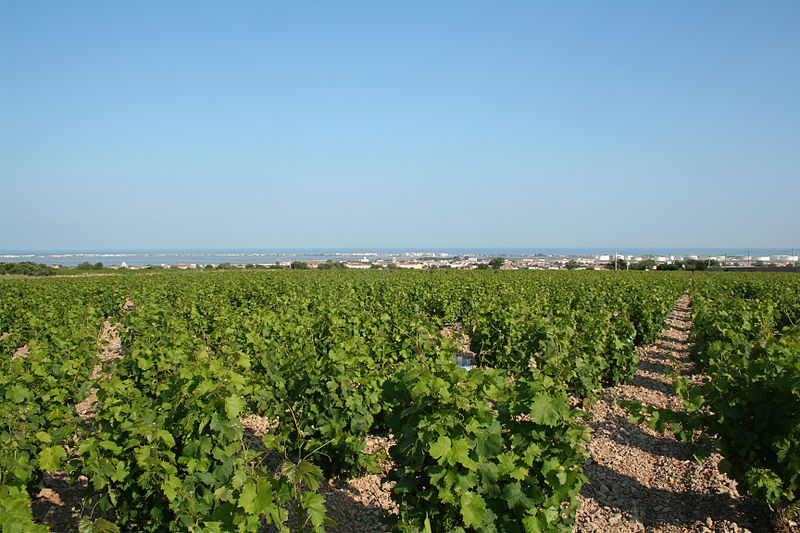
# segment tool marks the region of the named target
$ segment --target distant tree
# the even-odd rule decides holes
[[[685,269],[693,271],[698,270],[706,270],[708,266],[708,260],[691,259],[684,262]]]
[[[398,270],[399,268],[397,264],[395,263],[390,263],[387,265],[387,269],[392,270]]]
[[[617,257],[616,264],[616,269],[619,270],[626,270],[627,264],[627,263],[624,259],[618,258]],[[607,268],[611,270],[615,270],[615,263],[612,259],[607,265]]]
[[[328,260],[327,262],[319,264],[317,268],[323,270],[342,270],[348,268],[343,262],[339,261]]]
[[[639,262],[633,262],[629,265],[631,270],[640,270],[655,269],[656,265],[655,261],[651,259],[647,259]]]
[[[293,270],[306,270],[310,268],[306,262],[298,261],[294,261],[293,263],[292,261],[290,268]]]
[[[565,264],[565,268],[568,270],[573,270],[578,268],[579,264],[574,260],[570,260]]]
[[[0,274],[13,274],[31,276],[49,276],[55,274],[56,270],[48,265],[25,261],[25,262],[14,263],[10,262],[4,263],[0,263]]]
[[[383,267],[381,265],[373,263],[373,264],[370,265],[370,269],[382,269]]]
[[[476,269],[484,270],[490,268],[489,264],[485,263],[479,263],[476,267]]]
[[[76,268],[76,269],[81,270],[89,270],[93,268],[92,264],[88,262],[81,262],[83,263],[78,264]]]
[[[501,257],[496,257],[489,261],[489,266],[494,269],[498,269],[505,264],[505,259]]]
[[[657,265],[656,270],[679,270],[683,267],[682,263],[678,262],[675,262],[671,263],[664,263]]]

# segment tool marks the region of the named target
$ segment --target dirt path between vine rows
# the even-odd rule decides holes
[[[36,523],[47,524],[51,533],[71,533],[77,531],[78,511],[82,502],[81,492],[85,489],[87,481],[82,475],[76,484],[71,483],[68,475],[63,471],[45,473],[43,480],[44,487],[32,498],[31,508]],[[91,379],[107,378],[109,370],[108,365],[124,356],[118,329],[122,327],[120,323],[112,324],[105,319],[98,339],[98,346],[102,349],[98,354],[99,363],[94,366]],[[93,408],[96,401],[97,387],[92,387],[88,397],[75,406],[77,414],[85,424],[90,424],[94,416]],[[132,303],[127,298],[122,309],[127,312],[131,309]]]
[[[616,404],[617,400],[635,400],[660,407],[679,408],[682,402],[672,391],[672,381],[663,371],[679,365],[694,382],[704,378],[694,373],[689,358],[691,319],[689,294],[684,294],[678,301],[659,339],[655,344],[637,349],[640,360],[638,372],[629,383],[606,389],[597,404],[590,408],[592,436],[585,473],[589,479],[578,498],[582,501],[573,533],[606,532],[645,532],[650,533],[707,532],[770,532],[768,519],[751,500],[740,495],[734,482],[718,471],[717,464],[722,457],[715,453],[700,464],[693,460],[689,445],[630,421],[626,412]]]

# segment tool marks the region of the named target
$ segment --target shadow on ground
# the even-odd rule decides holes
[[[647,529],[667,524],[691,530],[697,521],[703,522],[710,517],[713,522],[728,521],[736,522],[739,526],[748,528],[754,533],[767,533],[771,530],[768,523],[758,518],[760,513],[755,507],[748,506],[741,515],[736,513],[735,500],[728,494],[708,494],[689,490],[678,493],[666,490],[647,487],[634,478],[619,473],[601,464],[593,463],[585,468],[589,479],[598,478],[608,481],[602,486],[587,485],[581,493],[585,496],[595,499],[601,506],[617,508],[638,517]],[[685,509],[692,509],[691,517],[685,513]]]
[[[637,448],[649,454],[675,459],[681,461],[692,460],[690,445],[679,443],[677,447],[675,440],[669,437],[654,436],[646,432],[639,426],[633,423],[624,415],[614,415],[609,417],[607,421],[595,429],[595,434],[602,435],[619,444]]]

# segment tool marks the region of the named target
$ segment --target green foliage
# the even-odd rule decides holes
[[[690,271],[701,270],[699,271],[706,270],[710,266],[718,266],[718,262],[714,260],[714,261],[695,259],[688,259],[683,264],[685,269]]]
[[[650,259],[646,259],[639,262],[632,262],[630,265],[630,270],[652,270],[656,268],[656,264],[654,260]]]
[[[607,269],[612,270],[627,270],[627,261],[623,259],[618,257],[617,259],[609,262],[606,266]]]
[[[295,531],[307,531],[309,524],[314,532],[324,531],[324,525],[336,525],[335,521],[327,517],[327,512],[324,505],[324,499],[316,492],[321,485],[324,477],[321,468],[311,462],[310,458],[324,455],[321,450],[329,443],[324,443],[315,449],[303,454],[302,432],[295,417],[294,422],[296,434],[294,443],[287,441],[285,435],[268,435],[261,439],[268,449],[276,449],[283,453],[284,459],[280,471],[283,477],[291,488],[290,492],[296,520],[295,525]],[[294,461],[290,456],[292,444],[298,449]]]
[[[72,444],[77,418],[73,405],[88,395],[87,382],[98,356],[96,342],[101,322],[101,309],[113,308],[113,291],[94,300],[96,307],[84,307],[78,297],[84,289],[52,293],[39,284],[59,286],[61,279],[13,281],[0,286],[0,331],[5,332],[0,343],[0,454],[0,523],[3,531],[45,531],[39,526],[34,526],[29,508],[29,493],[37,491],[45,471],[62,469],[67,455],[64,444]],[[18,350],[25,345],[25,355],[19,355]]]
[[[78,528],[80,533],[120,533],[119,528],[114,524],[106,519],[100,518],[94,520],[90,520],[85,518],[80,520]]]
[[[46,527],[35,524],[30,509],[30,499],[28,493],[23,486],[15,485],[8,485],[0,484],[0,530],[4,533],[45,533],[48,531]]]
[[[320,270],[344,270],[348,268],[344,263],[340,261],[336,261],[328,260],[327,262],[319,264],[317,268]]]
[[[0,262],[0,275],[7,274],[12,274],[30,276],[50,276],[57,273],[56,269],[53,268],[44,264],[30,262],[24,261],[26,262]]]
[[[335,521],[327,517],[324,500],[316,491],[321,485],[323,478],[323,474],[321,469],[306,459],[302,459],[297,462],[285,461],[281,468],[281,472],[291,485],[293,489],[292,493],[296,522],[296,531],[307,531],[309,524],[314,532],[323,531],[325,525],[336,525]],[[302,491],[305,487],[308,491]]]
[[[385,385],[385,396],[396,399],[400,407],[389,415],[388,421],[399,442],[389,451],[395,464],[387,479],[397,482],[391,493],[400,508],[400,527],[405,530],[428,529],[434,531],[447,531],[460,528],[498,530],[520,529],[520,524],[526,531],[570,531],[577,505],[574,499],[585,479],[581,470],[589,431],[576,420],[577,413],[570,411],[567,395],[550,380],[534,372],[511,379],[502,371],[474,369],[468,372],[445,360],[410,362]]]
[[[501,257],[495,257],[489,261],[489,266],[494,269],[498,269],[505,264],[505,259]]]
[[[437,479],[447,500],[431,526],[440,529],[490,522],[533,528],[571,521],[583,435],[577,434],[566,401],[567,392],[586,397],[598,393],[603,384],[620,382],[635,370],[634,339],[660,329],[667,312],[688,283],[688,276],[575,272],[391,272],[385,271],[312,273],[232,268],[228,270],[103,277],[0,279],[0,438],[0,484],[20,498],[40,487],[44,472],[60,468],[89,479],[86,527],[109,528],[104,519],[124,530],[172,531],[252,531],[261,518],[285,528],[288,506],[295,506],[302,527],[320,530],[326,523],[323,500],[313,489],[318,478],[377,472],[380,457],[364,453],[365,438],[412,416],[423,422],[404,442],[417,442],[410,450],[395,450],[417,458],[407,468],[440,467],[459,476]],[[250,449],[240,419],[252,413],[270,420],[266,444],[282,452],[287,466],[276,478],[263,469],[264,454]],[[119,326],[124,358],[101,364],[102,379],[89,379],[102,348],[96,344],[104,319]],[[461,343],[451,338],[456,331],[470,335],[482,371],[456,371],[452,363]],[[98,387],[90,425],[79,420],[73,406],[88,396],[91,387]],[[423,526],[434,505],[425,499],[416,511],[408,500],[407,516]],[[429,389],[414,389],[410,372],[425,368],[432,377],[418,380]],[[442,390],[463,391],[442,400],[429,384],[448,383]],[[11,359],[23,345],[28,347],[28,356]],[[384,394],[391,386],[403,393]]]
[[[481,303],[474,306],[464,328],[471,339],[471,349],[477,354],[480,365],[509,369],[516,374],[533,365],[558,382],[567,383],[570,390],[581,396],[595,395],[603,384],[611,385],[625,381],[635,373],[638,360],[633,347],[657,336],[684,285],[680,280],[648,279],[638,274],[604,285],[597,274],[580,272],[562,286],[530,286],[530,294],[523,283],[515,287],[515,294],[508,293],[502,285],[494,292],[481,299]],[[590,278],[590,283],[581,283]]]
[[[243,430],[239,418],[246,404],[243,396],[251,390],[241,372],[247,364],[212,357],[198,340],[181,331],[174,319],[147,306],[140,306],[133,312],[123,337],[131,352],[120,362],[117,374],[99,384],[97,414],[93,422],[96,429],[80,441],[71,470],[89,478],[90,489],[100,511],[113,512],[117,518],[116,523],[128,530],[169,531],[191,531],[203,529],[255,531],[260,527],[260,515],[265,514],[272,523],[279,524],[287,518],[276,495],[282,485],[255,463],[256,455],[243,445]]]
[[[102,262],[98,262],[94,264],[87,262],[83,262],[74,267],[78,270],[101,270],[105,267]]]

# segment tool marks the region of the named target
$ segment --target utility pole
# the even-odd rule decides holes
[[[617,269],[617,255],[618,255],[616,250],[615,250],[614,267],[615,272]]]

